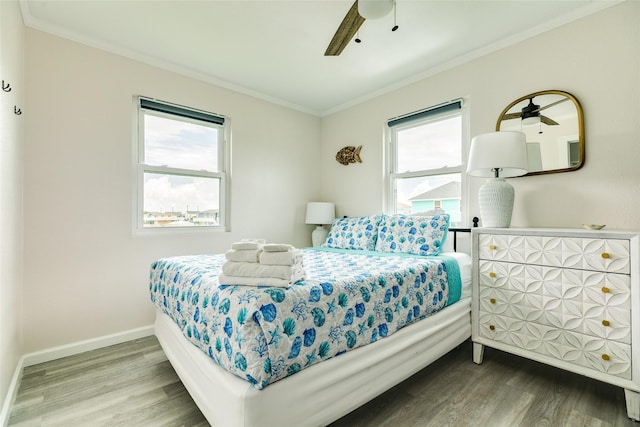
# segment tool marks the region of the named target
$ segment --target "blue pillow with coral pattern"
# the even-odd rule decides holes
[[[322,246],[341,249],[366,250],[374,250],[376,244],[378,229],[378,225],[381,219],[381,215],[340,218],[334,220],[325,242]]]
[[[450,218],[448,214],[428,216],[398,215],[383,216],[378,227],[378,235],[375,250],[381,252],[406,253],[424,256],[440,254],[448,231]]]

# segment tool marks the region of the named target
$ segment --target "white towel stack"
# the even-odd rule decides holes
[[[226,260],[222,267],[222,271],[219,277],[219,283],[223,285],[243,285],[254,286],[261,285],[279,287],[287,287],[296,282],[304,280],[305,274],[300,250],[288,244],[260,244],[252,242],[238,242],[233,244],[231,249],[225,253]]]
[[[302,263],[302,252],[290,245],[276,244],[266,244],[259,256],[259,262],[266,265],[285,266],[293,266]]]
[[[255,263],[259,262],[259,257],[263,246],[261,243],[250,241],[240,241],[232,244],[231,249],[224,254],[227,261],[236,262],[244,262]]]

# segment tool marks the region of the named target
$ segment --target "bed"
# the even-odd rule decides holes
[[[419,218],[373,216],[348,220],[354,224],[345,231],[343,225],[334,223],[325,247],[302,249],[306,279],[285,289],[239,286],[219,286],[216,279],[225,255],[206,255],[164,258],[153,263],[150,274],[150,294],[156,308],[155,333],[169,360],[203,414],[213,426],[304,425],[314,426],[326,425],[355,409],[433,362],[470,337],[470,301],[471,259],[464,253],[440,253],[448,232],[448,216],[444,223],[430,219],[424,229],[434,254],[409,253],[405,244],[396,238],[406,231],[392,230],[397,223],[424,224]],[[424,238],[416,240],[424,253]]]

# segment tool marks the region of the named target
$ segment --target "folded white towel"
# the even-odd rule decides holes
[[[231,249],[238,250],[258,250],[262,248],[262,244],[258,243],[259,242],[247,241],[239,241],[241,242],[236,242],[231,245]]]
[[[225,257],[227,261],[242,262],[251,262],[255,263],[259,262],[259,258],[262,251],[261,249],[255,250],[240,250],[230,249],[225,253]]]
[[[270,244],[266,244],[263,246],[263,250],[269,252],[283,252],[290,251],[296,248],[289,244],[280,244],[272,243]]]
[[[301,263],[290,266],[274,265],[265,265],[257,263],[239,262],[226,261],[222,267],[222,271],[225,275],[230,276],[266,278],[274,278],[283,279],[289,281],[297,281],[304,277],[304,270]]]
[[[291,282],[287,280],[274,278],[267,278],[245,277],[229,276],[224,274],[220,274],[218,279],[219,285],[230,285],[253,286],[262,286],[277,287],[286,288],[296,282]]]
[[[259,263],[266,265],[271,265],[292,266],[295,264],[302,262],[302,254],[300,250],[295,249],[290,251],[282,252],[266,252],[262,251],[259,256]]]

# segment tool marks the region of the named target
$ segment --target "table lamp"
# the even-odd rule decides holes
[[[514,187],[503,179],[524,175],[528,172],[527,165],[526,137],[524,133],[515,131],[502,131],[478,135],[472,139],[468,161],[467,174],[473,176],[490,178],[479,188],[479,207],[483,227],[508,228],[510,225],[514,199]]]
[[[306,224],[314,224],[318,226],[312,231],[312,242],[313,246],[319,246],[323,244],[328,236],[328,230],[322,225],[327,224],[331,224],[335,218],[335,207],[333,203],[325,202],[310,202],[307,204],[306,219]]]

